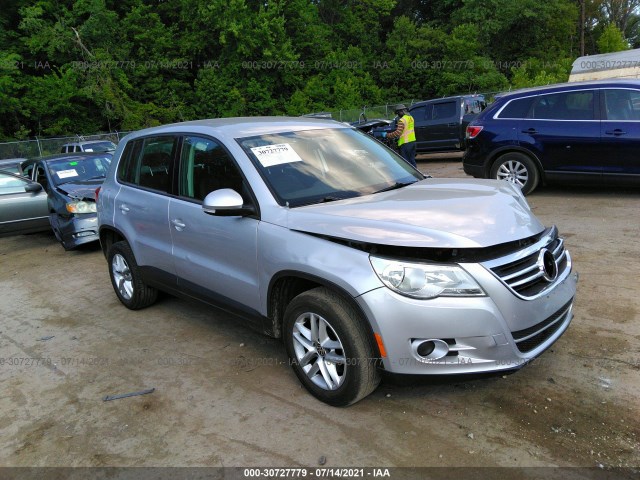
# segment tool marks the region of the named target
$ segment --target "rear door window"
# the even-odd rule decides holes
[[[417,121],[430,120],[432,115],[433,105],[429,104],[424,106],[416,107],[410,111],[410,115]]]
[[[449,101],[447,102],[437,103],[433,104],[432,120],[446,119],[451,118],[456,116],[456,101]]]
[[[555,120],[595,120],[595,92],[592,90],[581,91],[564,92],[555,94],[541,95],[535,98],[531,109],[530,118],[534,119]]]
[[[169,192],[171,185],[172,160],[177,149],[178,137],[172,136],[164,136],[160,137],[151,137],[130,142],[125,148],[118,172],[118,179],[126,183],[130,183],[146,188],[162,192]]]

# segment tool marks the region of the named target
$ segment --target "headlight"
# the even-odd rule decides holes
[[[74,201],[66,204],[66,208],[68,212],[78,214],[96,213],[96,202],[78,201]]]
[[[459,266],[404,262],[371,256],[370,261],[376,274],[385,285],[392,290],[405,296],[422,299],[429,299],[441,296],[482,296],[486,294],[473,278]]]

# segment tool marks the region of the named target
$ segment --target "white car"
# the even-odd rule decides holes
[[[95,141],[84,141],[65,144],[61,148],[60,153],[66,153],[84,152],[93,153],[103,153],[115,151],[116,145],[110,141],[99,140]]]

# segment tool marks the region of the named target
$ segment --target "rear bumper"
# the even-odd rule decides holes
[[[470,175],[476,178],[485,178],[485,171],[484,166],[480,165],[471,165],[467,163],[466,164],[463,159],[463,168],[464,172],[468,175]]]
[[[470,144],[467,149],[466,149],[462,160],[464,172],[468,175],[470,175],[476,178],[486,178],[485,156],[478,153],[478,149],[476,145]]]

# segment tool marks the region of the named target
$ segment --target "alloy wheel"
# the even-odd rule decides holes
[[[296,320],[293,327],[293,346],[298,364],[312,382],[319,387],[326,390],[336,390],[344,383],[347,363],[342,342],[329,322],[319,315],[308,312],[300,315]]]
[[[529,179],[529,173],[525,164],[515,160],[508,160],[499,166],[497,171],[496,178],[500,180],[505,180],[517,185],[522,189]]]
[[[114,283],[117,287],[119,294],[126,300],[130,300],[132,297],[134,292],[132,275],[128,264],[124,257],[118,253],[113,256],[112,265],[112,272]]]

